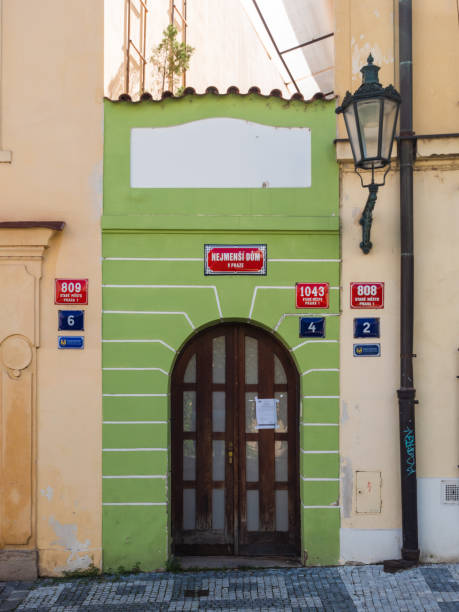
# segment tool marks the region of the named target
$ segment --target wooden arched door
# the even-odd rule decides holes
[[[178,359],[172,375],[172,529],[174,552],[180,554],[298,555],[300,544],[298,446],[298,391],[299,383],[297,371],[286,349],[266,331],[244,324],[222,324],[196,335],[184,349]],[[272,398],[277,400],[277,428],[260,429],[257,421],[255,398]]]

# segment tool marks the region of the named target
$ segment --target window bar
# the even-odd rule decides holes
[[[280,59],[291,80],[292,83],[295,87],[298,93],[301,93],[299,88],[289,68],[282,55],[268,26],[258,5],[256,0],[252,0],[258,14],[261,20]]]
[[[330,37],[334,36],[334,33],[329,33],[327,34],[311,40],[307,42],[292,47],[280,52],[281,55],[298,49],[313,44]]]
[[[129,94],[130,78],[130,27],[131,5],[131,0],[127,0],[127,14],[126,18],[127,22],[127,35],[126,48],[125,69],[125,93]]]
[[[174,14],[176,12],[182,23],[182,43],[186,44],[186,31],[188,26],[187,19],[187,0],[182,0],[182,7],[181,12],[175,3],[174,0],[170,0],[170,22],[172,26],[174,22]],[[186,70],[184,70],[182,74],[182,85],[184,89],[186,85]],[[173,89],[173,79],[170,79],[169,84],[169,88],[171,92]]]
[[[145,57],[146,49],[146,38],[147,16],[148,8],[146,4],[147,0],[139,0],[140,5],[139,10],[141,25],[140,44],[142,51],[140,51],[131,38],[131,22],[132,0],[128,0],[127,5],[127,15],[126,19],[127,23],[126,63],[125,72],[125,92],[129,94],[130,86],[130,68],[131,46],[136,51],[139,57],[141,65],[140,82],[140,95],[145,91],[145,79],[146,65],[147,61]]]
[[[143,8],[143,53],[145,57],[146,51],[146,37],[147,21],[147,17],[148,9],[146,3],[142,0],[140,0],[141,5]],[[141,94],[143,94],[145,90],[146,63],[147,63],[146,59],[144,58],[142,69],[141,90]]]

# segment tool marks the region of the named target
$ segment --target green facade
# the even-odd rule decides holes
[[[169,501],[170,467],[170,375],[179,351],[198,330],[225,321],[249,322],[269,330],[290,350],[300,374],[302,405],[300,419],[300,475],[302,548],[309,564],[334,564],[339,560],[339,304],[340,264],[338,193],[338,172],[333,144],[335,133],[334,103],[320,100],[308,103],[271,97],[207,94],[153,102],[105,102],[105,123],[103,249],[103,568],[132,567],[138,563],[145,571],[164,567],[170,554]],[[273,126],[310,127],[312,138],[312,186],[308,188],[271,189],[134,189],[130,187],[130,128],[168,126],[211,117],[233,117]],[[203,250],[206,243],[239,244],[267,243],[268,263],[267,276],[205,276],[203,272]],[[295,282],[329,282],[331,303],[326,313],[326,339],[299,339],[299,315],[309,311],[295,309]]]

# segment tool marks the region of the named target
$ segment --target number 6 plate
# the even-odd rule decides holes
[[[58,310],[58,331],[84,331],[84,310]]]

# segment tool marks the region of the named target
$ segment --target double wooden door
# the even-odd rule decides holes
[[[288,353],[272,336],[260,329],[245,324],[221,324],[197,335],[183,350],[174,369],[172,380],[172,522],[174,553],[179,554],[298,555],[300,541],[298,463],[298,375]],[[269,429],[258,429],[255,398],[272,398],[277,400],[277,427]]]

